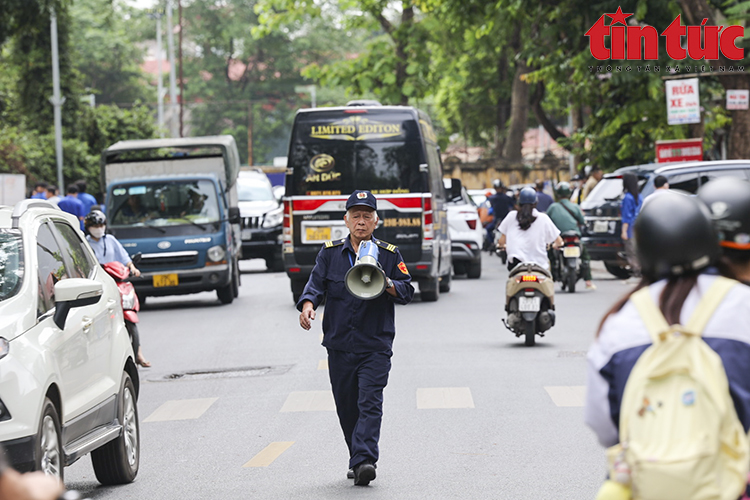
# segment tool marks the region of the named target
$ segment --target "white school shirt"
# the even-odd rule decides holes
[[[506,250],[509,262],[516,258],[523,263],[534,263],[549,270],[549,261],[546,248],[547,245],[553,243],[560,234],[559,230],[546,214],[533,209],[532,214],[536,219],[527,230],[522,230],[517,221],[517,211],[511,211],[499,225],[499,231],[506,236]]]

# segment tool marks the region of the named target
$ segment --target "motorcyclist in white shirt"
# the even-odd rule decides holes
[[[536,210],[537,192],[529,186],[521,190],[518,200],[518,209],[510,212],[499,225],[497,230],[501,233],[498,243],[498,249],[506,249],[508,261],[508,269],[510,270],[520,263],[533,263],[549,270],[550,266],[547,251],[548,244],[558,249],[564,244],[559,230],[547,215]]]

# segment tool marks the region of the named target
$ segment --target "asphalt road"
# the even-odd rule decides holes
[[[502,325],[506,272],[497,257],[485,257],[481,280],[454,279],[452,289],[435,303],[414,302],[396,309],[397,330],[392,369],[385,399],[378,478],[368,487],[355,487],[346,477],[348,455],[332,404],[319,316],[310,332],[300,329],[285,273],[265,273],[263,261],[244,261],[240,296],[232,305],[220,305],[214,293],[180,297],[150,298],[141,313],[141,341],[152,368],[140,370],[142,384],[139,402],[142,454],[139,474],[134,484],[103,488],[97,482],[88,456],[66,469],[66,485],[97,499],[411,499],[531,499],[546,498],[579,500],[593,497],[605,473],[604,453],[583,421],[583,387],[585,383],[585,355],[602,315],[628,287],[596,267],[597,292],[557,293],[557,325],[529,349]]]

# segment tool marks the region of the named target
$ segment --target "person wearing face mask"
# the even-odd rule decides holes
[[[112,235],[106,233],[106,223],[107,219],[105,214],[98,210],[92,210],[84,219],[84,224],[88,233],[87,239],[100,265],[115,261],[120,262],[128,268],[133,276],[139,277],[141,274],[120,242]],[[151,367],[150,362],[145,359],[140,346],[139,339],[136,334],[133,338],[133,348],[136,355],[136,362],[143,367]]]

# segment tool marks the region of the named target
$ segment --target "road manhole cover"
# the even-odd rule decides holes
[[[587,351],[558,351],[558,355],[557,356],[561,358],[585,358],[587,355]]]
[[[157,381],[188,380],[202,380],[222,378],[230,378],[253,377],[272,375],[279,375],[287,372],[293,365],[283,365],[281,366],[248,367],[208,370],[200,370],[169,374]]]

